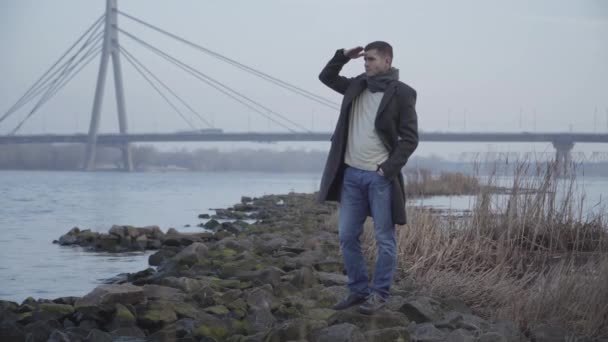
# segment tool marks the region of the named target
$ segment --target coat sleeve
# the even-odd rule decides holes
[[[322,70],[319,76],[320,81],[327,86],[341,94],[345,93],[353,78],[349,78],[339,75],[339,74],[344,65],[351,59],[343,54],[345,50],[341,49],[336,51],[335,55],[333,57]]]
[[[406,96],[399,96],[399,120],[397,144],[390,155],[389,159],[379,166],[383,170],[385,177],[392,179],[397,176],[417,147],[419,141],[418,136],[417,115],[415,107],[417,95],[415,90],[411,89]]]

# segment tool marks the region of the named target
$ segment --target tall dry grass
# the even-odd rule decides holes
[[[479,314],[492,319],[506,319],[516,322],[524,330],[543,323],[555,324],[589,337],[608,336],[608,232],[603,210],[587,213],[584,194],[578,193],[576,179],[560,179],[553,165],[543,167],[530,164],[520,164],[516,169],[508,195],[491,192],[495,186],[479,187],[475,204],[469,216],[455,215],[439,216],[424,208],[408,208],[408,224],[397,229],[399,269],[401,275],[414,276],[422,294],[440,296],[456,296],[464,300]],[[365,251],[369,259],[374,258],[375,249],[372,224],[368,221],[363,238]],[[490,178],[489,185],[496,185],[496,178]]]
[[[481,187],[479,181],[476,177],[457,172],[443,172],[435,177],[429,169],[415,169],[406,171],[406,178],[405,191],[408,196],[413,197],[435,196],[444,195],[467,195],[479,193]]]

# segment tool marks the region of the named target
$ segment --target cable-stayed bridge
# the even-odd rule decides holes
[[[2,123],[26,111],[15,127],[9,128],[8,134],[0,136],[0,144],[45,143],[83,143],[87,145],[84,168],[92,171],[95,167],[95,156],[97,143],[117,146],[122,150],[123,164],[127,170],[132,170],[131,143],[142,142],[234,141],[274,142],[279,141],[330,141],[330,132],[314,132],[276,110],[212,77],[159,47],[118,26],[118,17],[125,19],[221,61],[229,65],[322,106],[338,111],[339,104],[269,74],[246,65],[119,10],[115,0],[106,0],[106,12],[93,23],[79,38],[0,118],[0,129],[4,128]],[[216,127],[145,65],[123,43],[123,39],[146,50],[256,114],[281,128],[282,132],[230,132]],[[99,69],[88,134],[54,134],[28,135],[18,134],[25,123],[38,113],[41,108],[96,58],[100,58]],[[127,120],[122,72],[122,59],[126,61],[178,115],[189,128],[184,132],[150,133],[128,133]],[[420,141],[455,142],[550,142],[556,148],[556,160],[569,164],[574,143],[608,143],[608,134],[576,133],[479,133],[427,132],[421,131]],[[117,134],[99,134],[99,124],[108,68],[113,69],[119,130]]]

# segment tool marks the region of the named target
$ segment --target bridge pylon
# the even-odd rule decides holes
[[[88,137],[85,159],[84,170],[91,171],[95,169],[97,138],[101,111],[108,66],[110,57],[112,59],[119,126],[120,135],[127,135],[127,122],[125,102],[118,38],[117,0],[106,0],[105,30],[100,65],[99,69]],[[125,142],[120,145],[124,169],[127,171],[133,171],[132,152],[129,142]]]
[[[556,150],[555,161],[555,165],[556,171],[560,177],[564,177],[570,175],[572,171],[572,154],[571,152],[574,146],[574,142],[570,140],[556,140],[551,142]]]

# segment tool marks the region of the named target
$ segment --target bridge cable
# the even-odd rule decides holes
[[[209,127],[213,128],[213,125],[206,120],[187,103],[180,97],[169,87],[153,73],[140,61],[123,47],[119,46],[121,53],[128,56],[144,70],[159,83],[169,92],[194,114],[205,124]]]
[[[72,56],[58,69],[50,76],[53,76],[59,73],[63,73],[65,70],[69,69],[74,60],[78,57],[79,53],[83,51],[85,47],[89,45],[93,40],[97,41],[102,39],[103,33],[103,29],[95,35],[91,35],[85,44],[79,49],[77,53]],[[31,93],[30,98],[25,102],[18,107],[21,107],[44,91],[50,86],[50,83],[54,82],[54,78],[52,82],[50,77],[42,83],[44,84],[39,85],[35,91]]]
[[[39,100],[35,106],[26,117],[19,124],[9,135],[14,135],[29,118],[36,113],[38,109],[44,105],[47,102],[56,94],[80,72],[85,67],[99,54],[102,49],[102,45],[100,43],[96,48],[92,49],[86,54],[81,57],[78,63],[81,63],[77,70],[72,73],[72,71],[79,65],[77,64],[75,65],[68,70],[68,74],[64,77],[53,87],[47,91],[43,97]],[[80,62],[85,61],[82,63]]]
[[[7,110],[0,120],[1,122],[24,105],[41,92],[51,78],[64,69],[69,62],[69,60],[66,62],[52,73],[51,72],[80,42],[89,32],[93,31],[93,34],[98,31],[105,15],[105,13],[91,25],[78,39],[37,81],[25,92],[13,106]]]
[[[267,111],[268,113],[273,114],[297,127],[298,127],[304,131],[310,132],[307,129],[276,112],[244,95],[190,66],[163,52],[129,33],[119,28],[119,31],[142,45],[161,57],[181,68],[195,77],[235,100],[267,118],[275,123],[292,132],[296,132],[296,131],[281,123],[262,111],[241,99],[235,96],[239,96],[244,99]]]
[[[237,97],[238,96],[267,111],[268,113],[273,114],[299,128],[307,131],[305,128],[290,120],[284,116],[259,103],[231,88],[192,67],[182,62],[136,37],[121,29],[118,30],[133,39],[156,54],[179,67],[193,76],[209,85],[219,91],[230,97],[234,100],[244,105],[267,118],[275,123],[292,132],[296,132],[296,131],[277,121],[262,111],[252,106],[243,100]]]
[[[18,109],[26,104],[41,93],[48,94],[52,91],[53,86],[57,84],[69,71],[75,69],[72,65],[74,61],[78,56],[91,42],[91,38],[92,38],[98,41],[102,39],[101,39],[102,32],[94,37],[90,37],[84,45],[80,47],[80,49],[66,61],[62,67],[52,74],[61,73],[50,82],[50,78],[45,81],[46,85],[38,87],[38,89],[31,94],[29,99],[21,104],[12,112],[8,112],[0,119],[0,123],[14,113]],[[42,98],[46,95],[44,95],[40,98]]]
[[[81,70],[89,64],[102,49],[101,43],[95,46],[92,46],[74,65],[67,69],[56,79],[53,82],[43,96],[39,100],[34,107],[26,117],[13,129],[9,135],[14,135],[30,117],[34,115],[39,108],[47,102],[78,74]],[[78,67],[78,68],[74,73],[72,71]]]
[[[192,129],[196,130],[197,128],[191,121],[186,118],[183,114],[171,101],[150,79],[135,63],[127,53],[122,53],[125,58],[142,77],[147,81],[150,86],[154,88],[159,95],[175,110],[178,114]],[[121,53],[125,51],[121,49]]]
[[[218,53],[192,42],[164,30],[156,26],[123,12],[119,10],[118,13],[149,28],[166,35],[212,56],[245,71],[276,85],[284,88],[309,99],[333,109],[340,109],[339,104],[335,102],[325,98],[272,76],[266,73],[243,64],[237,61]]]

